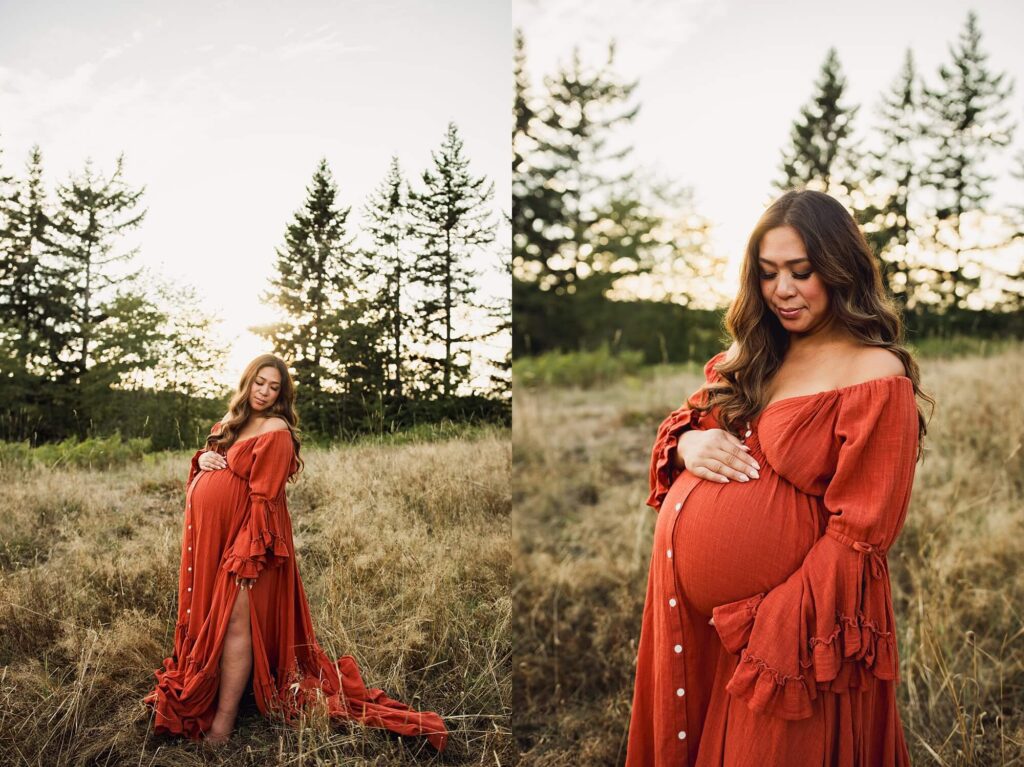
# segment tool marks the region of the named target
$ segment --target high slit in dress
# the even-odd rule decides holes
[[[256,578],[249,595],[252,648],[252,691],[260,713],[292,723],[307,704],[325,705],[332,720],[352,720],[405,735],[425,736],[434,748],[444,750],[448,734],[442,718],[434,712],[417,712],[378,689],[367,689],[352,655],[332,661],[317,642],[295,555],[292,526],[286,503],[285,484],[298,467],[290,431],[284,428],[237,441],[226,451],[227,469],[201,471],[197,462],[205,447],[193,455],[187,486],[173,655],[155,673],[157,685],[143,700],[154,712],[154,731],[198,739],[209,730],[216,712],[222,650],[227,627],[239,590],[234,577]],[[218,432],[219,421],[210,432]]]
[[[910,760],[896,702],[898,663],[894,617],[886,553],[903,527],[913,482],[918,442],[918,417],[912,381],[906,376],[888,376],[828,391],[778,400],[763,410],[740,435],[760,466],[759,479],[718,483],[672,469],[679,436],[688,429],[720,428],[715,409],[703,416],[684,405],[662,422],[651,458],[649,504],[658,511],[638,652],[626,764],[630,767],[906,767]],[[705,365],[705,380],[713,383],[722,352]],[[703,403],[703,390],[690,400]]]

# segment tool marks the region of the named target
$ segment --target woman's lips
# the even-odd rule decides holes
[[[782,317],[786,319],[792,319],[796,318],[802,309],[803,307],[790,310],[779,308],[779,312]]]

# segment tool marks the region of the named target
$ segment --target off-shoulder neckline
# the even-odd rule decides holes
[[[903,375],[890,375],[867,380],[845,386],[802,395],[797,395],[780,399],[768,404],[762,409],[758,415],[759,417],[772,408],[778,405],[811,398],[829,394],[838,394],[870,385],[876,385],[886,382],[894,382],[898,380],[904,380],[912,383],[910,377]]]
[[[277,433],[290,433],[289,429],[286,428],[282,429],[276,429],[264,432],[241,439],[237,439],[228,449],[230,449],[240,444],[269,435]]]

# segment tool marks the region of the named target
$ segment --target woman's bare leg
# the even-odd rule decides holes
[[[221,660],[221,673],[217,711],[206,740],[212,742],[225,742],[233,729],[241,697],[245,689],[252,666],[252,647],[248,590],[243,588],[237,596],[226,633]]]

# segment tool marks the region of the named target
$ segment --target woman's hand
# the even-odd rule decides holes
[[[216,451],[210,450],[201,454],[198,460],[198,464],[201,470],[215,470],[222,469],[227,467],[226,459]]]
[[[729,482],[730,478],[743,482],[758,478],[760,466],[748,453],[749,448],[731,433],[721,429],[698,429],[684,432],[678,443],[676,453],[676,468],[684,468],[701,478],[723,483]]]
[[[240,578],[236,576],[235,581],[236,585],[238,585],[240,589],[251,589],[254,584],[256,579]]]

